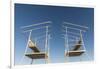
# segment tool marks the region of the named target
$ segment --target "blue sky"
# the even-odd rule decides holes
[[[19,64],[19,63],[21,59],[24,54],[24,52],[26,45],[29,33],[22,33],[22,29],[20,27],[24,26],[38,23],[48,21],[52,21],[52,24],[50,24],[50,28],[49,28],[51,35],[52,39],[50,41],[50,57],[51,63],[58,63],[62,62],[61,63],[65,61],[64,52],[64,39],[60,38],[63,36],[60,34],[64,33],[62,32],[63,28],[62,26],[64,21],[65,21],[81,25],[87,26],[88,28],[87,32],[85,33],[83,33],[84,40],[86,49],[87,50],[87,54],[90,56],[88,57],[85,55],[84,55],[80,58],[82,58],[83,61],[88,61],[93,60],[94,54],[94,9],[92,8],[75,7],[68,7],[70,6],[66,7],[52,6],[47,6],[27,4],[15,4],[15,47],[14,45],[15,49],[15,63],[16,65]],[[41,31],[42,31],[46,32],[44,30],[37,30],[39,31],[35,31],[31,32],[34,34],[32,36],[34,40],[34,36],[39,35],[37,34],[41,34]],[[24,61],[22,64],[29,64],[31,60],[25,56]],[[70,61],[79,61],[79,58],[81,57],[76,57],[74,58],[70,58]],[[44,39],[43,39],[41,41],[40,39],[39,47],[44,46]],[[44,60],[35,60],[35,63],[44,63]]]

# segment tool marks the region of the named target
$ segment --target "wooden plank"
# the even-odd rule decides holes
[[[79,49],[82,45],[82,41],[80,40],[79,39],[78,44],[76,44],[73,50],[76,51],[74,50],[79,50]]]
[[[35,46],[29,46],[30,50],[31,49],[35,52],[40,52],[40,50]]]
[[[85,51],[70,51],[66,53],[66,56],[73,57],[82,55]]]
[[[31,40],[30,39],[29,46],[30,50],[31,49],[35,52],[40,52],[40,51],[37,47],[35,43]]]
[[[48,58],[47,54],[43,53],[27,53],[24,55],[32,59],[45,59],[45,55],[47,59],[47,56]]]
[[[75,46],[73,50],[74,51],[78,50],[81,46],[82,45],[79,44],[75,45]]]

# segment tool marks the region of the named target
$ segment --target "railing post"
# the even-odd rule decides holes
[[[68,55],[67,58],[67,62],[69,59],[69,50],[68,39],[67,26],[66,28],[65,39],[65,57],[67,52]]]
[[[46,36],[45,47],[45,58],[47,64],[47,53],[48,41],[48,26],[46,26]]]

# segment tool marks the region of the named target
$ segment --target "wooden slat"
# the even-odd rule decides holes
[[[35,52],[40,52],[40,51],[35,44],[35,43],[32,42],[34,41],[30,40],[29,44],[29,48],[33,50]]]
[[[70,51],[66,53],[66,56],[73,57],[82,55],[85,51]]]
[[[82,45],[81,40],[79,40],[77,44],[75,46],[73,50],[73,51],[78,50],[79,50],[79,49]]]
[[[75,45],[74,49],[73,50],[73,51],[78,50],[81,46],[82,45],[79,44]]]
[[[46,57],[48,57],[47,54],[43,53],[28,53],[24,55],[32,59],[44,59],[46,55]]]
[[[35,46],[29,46],[30,50],[31,49],[35,52],[40,52],[40,50]]]

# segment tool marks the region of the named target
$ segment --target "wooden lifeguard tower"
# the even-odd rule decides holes
[[[49,27],[48,24],[50,24],[51,23],[51,21],[42,22],[42,23],[31,24],[33,25],[23,26],[23,27],[21,27],[21,29],[30,28],[30,27],[33,27],[32,29],[27,30],[23,31],[25,33],[25,32],[28,32],[29,34],[25,51],[23,56],[21,60],[21,63],[26,55],[26,57],[28,57],[29,59],[32,59],[31,63],[30,64],[32,64],[34,59],[35,60],[35,59],[45,59],[45,61],[47,63],[49,62],[49,40],[50,40]],[[32,32],[40,30],[40,29],[45,29],[45,34],[43,36],[45,36],[44,40],[45,39],[45,51],[43,52],[38,47],[37,45],[37,42],[35,41],[35,39],[32,39]],[[28,52],[28,47],[30,49],[33,51],[31,53]],[[41,37],[42,35],[35,38],[38,38]],[[42,26],[45,25],[45,26]],[[39,26],[39,27],[38,26]],[[35,28],[34,28],[35,27]],[[41,32],[40,32],[41,33]],[[35,33],[34,33],[35,34]],[[34,41],[33,41],[34,40]]]
[[[72,57],[76,57],[77,55],[77,57],[82,55],[82,54],[86,53],[86,50],[84,42],[82,33],[85,32],[87,32],[85,31],[89,28],[88,27],[75,24],[67,22],[62,23],[65,24],[63,26],[64,30],[64,34],[65,46],[65,57],[69,58]],[[81,29],[80,30],[80,28],[81,28]],[[83,31],[83,29],[84,29],[84,30]],[[71,30],[72,30],[72,31],[71,32]],[[71,37],[71,38],[70,39],[70,37]],[[72,39],[73,38],[75,39]],[[74,42],[74,43],[73,44],[73,42]]]

